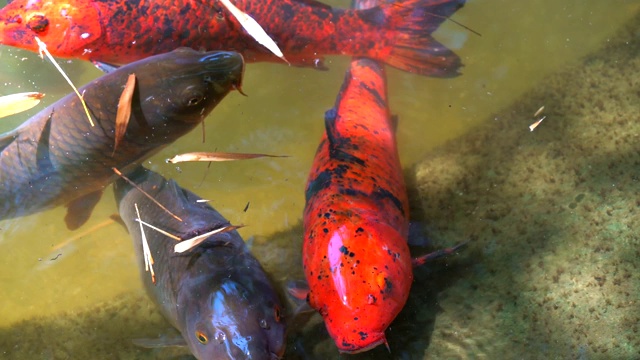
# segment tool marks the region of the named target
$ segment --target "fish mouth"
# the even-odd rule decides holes
[[[205,70],[213,72],[226,72],[229,76],[232,88],[237,90],[244,95],[241,88],[244,75],[245,63],[243,56],[239,53],[231,51],[217,51],[215,52],[207,53],[199,59],[199,63],[205,63]]]
[[[384,332],[380,332],[376,333],[369,333],[369,337],[370,338],[366,339],[371,341],[357,343],[353,342],[350,343],[348,339],[344,337],[342,344],[336,342],[336,344],[340,353],[349,354],[356,354],[368,351],[381,345],[384,344],[389,348]]]

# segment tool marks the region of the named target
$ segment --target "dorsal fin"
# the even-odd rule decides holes
[[[325,125],[325,129],[327,136],[329,147],[330,152],[335,151],[338,143],[339,134],[337,133],[336,124],[337,115],[338,115],[337,111],[334,107],[325,112],[325,118],[324,116]]]
[[[8,146],[17,138],[17,133],[16,131],[12,131],[7,133],[0,135],[0,153]]]

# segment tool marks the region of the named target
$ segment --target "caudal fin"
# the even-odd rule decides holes
[[[383,8],[388,17],[390,25],[394,26],[393,31],[397,34],[393,41],[390,56],[384,59],[387,64],[405,71],[422,75],[436,77],[453,77],[459,75],[459,70],[462,66],[460,58],[453,52],[435,40],[431,35],[442,23],[465,4],[465,0],[402,0],[394,2],[388,2]]]

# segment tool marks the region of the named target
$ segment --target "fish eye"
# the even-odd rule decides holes
[[[184,98],[184,106],[191,107],[198,105],[205,99],[205,95],[201,92],[197,90],[190,88],[183,94]]]
[[[200,331],[195,331],[196,337],[201,344],[206,345],[208,342],[208,338],[204,333]]]
[[[49,24],[49,20],[44,15],[40,14],[36,14],[34,15],[28,19],[27,23],[27,27],[36,33],[40,33],[45,32],[48,28]]]
[[[269,330],[269,326],[266,320],[265,319],[261,319],[259,322],[259,326],[263,329]]]
[[[194,96],[189,99],[187,103],[189,107],[190,106],[194,106],[200,103],[203,99],[203,97],[199,96]]]

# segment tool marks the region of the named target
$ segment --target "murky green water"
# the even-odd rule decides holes
[[[284,235],[275,247],[262,244],[261,239],[272,238],[275,233],[291,234],[290,229],[299,224],[304,203],[303,191],[310,164],[323,128],[323,113],[333,104],[348,64],[348,58],[333,57],[326,62],[332,70],[324,72],[289,67],[277,64],[249,64],[243,90],[249,97],[234,93],[227,97],[206,122],[206,142],[202,145],[200,131],[193,132],[150,160],[147,165],[205,198],[232,222],[250,225],[240,231],[245,238],[256,237],[256,254],[283,281],[288,269],[299,273],[300,264],[283,263],[282,253],[259,253],[258,249],[280,251],[289,245],[299,247],[299,240]],[[452,23],[443,24],[436,37],[459,53],[466,66],[461,77],[445,80],[424,78],[389,70],[389,92],[392,111],[400,116],[398,135],[401,157],[407,167],[424,158],[433,148],[470,131],[483,122],[493,121],[492,114],[507,106],[551,73],[572,64],[608,41],[615,31],[640,9],[639,1],[624,0],[552,1],[469,0],[465,8],[455,15],[456,20],[482,33],[481,38]],[[111,192],[107,191],[88,223],[78,231],[68,232],[63,221],[65,210],[61,208],[18,219],[0,222],[0,294],[0,335],[46,327],[44,335],[57,328],[50,323],[88,319],[82,326],[94,343],[97,335],[90,329],[102,329],[90,315],[104,313],[100,308],[129,299],[139,299],[141,292],[129,237],[119,225],[107,223],[94,231],[89,230],[106,222],[116,208]],[[2,94],[37,90],[47,94],[45,103],[29,113],[17,115],[0,121],[0,133],[12,129],[36,111],[71,91],[50,63],[43,62],[36,54],[0,46],[0,81]],[[210,165],[202,164],[168,165],[163,160],[177,153],[212,150],[282,154],[292,157]],[[77,61],[62,61],[76,84],[83,84],[101,74],[90,65]],[[148,332],[140,337],[154,336],[144,325],[150,305],[146,304],[137,309],[122,305],[135,317],[121,326]],[[1,343],[0,354],[12,355],[14,347],[26,347],[37,338],[30,336],[16,343]],[[39,353],[27,358],[77,358],[72,346],[69,351]],[[115,312],[98,319],[116,322],[124,320]],[[331,1],[333,5],[349,6],[347,1]],[[77,342],[89,341],[78,333]],[[136,356],[151,356],[144,350]],[[44,336],[41,341],[55,341]]]

